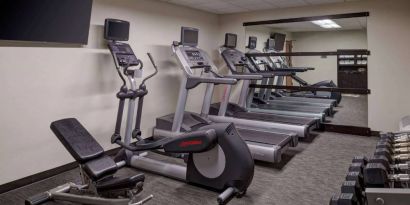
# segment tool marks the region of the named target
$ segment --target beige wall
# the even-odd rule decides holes
[[[338,49],[367,49],[367,35],[365,30],[347,30],[343,31],[336,31],[300,32],[294,32],[292,36],[293,44],[293,52],[305,52],[309,51],[313,52],[320,51],[334,51]],[[311,83],[315,83],[324,80],[332,80],[337,83],[337,56],[327,56],[325,59],[319,56],[309,57],[293,57],[292,62],[294,67],[303,66],[314,67],[316,70],[298,74],[298,75],[308,82]]]
[[[179,40],[181,25],[200,28],[200,46],[215,56],[217,45],[216,39],[219,31],[217,15],[150,0],[94,0],[91,23],[91,27],[88,46],[81,48],[24,46],[19,48],[12,43],[3,43],[0,47],[0,87],[1,99],[0,114],[0,184],[4,183],[46,170],[73,161],[71,156],[52,133],[49,128],[50,123],[55,120],[67,117],[77,117],[106,149],[113,148],[109,141],[113,131],[118,102],[115,95],[120,85],[120,81],[116,73],[109,51],[103,46],[102,33],[104,19],[108,17],[113,18],[125,19],[131,22],[130,43],[136,54],[143,60],[145,67],[145,75],[152,73],[153,69],[145,53],[151,51],[159,66],[159,74],[147,83],[149,94],[145,99],[142,128],[145,136],[150,136],[155,122],[155,117],[160,116],[173,112],[175,108],[179,83],[182,73],[171,53],[170,44],[175,40]],[[190,94],[188,108],[192,110],[199,110],[202,102],[203,86]]]
[[[394,130],[398,129],[398,123],[401,117],[410,113],[410,95],[407,95],[408,91],[408,79],[410,75],[410,25],[408,22],[410,18],[410,1],[404,0],[392,0],[388,1],[380,0],[369,0],[367,1],[354,1],[350,2],[317,6],[271,10],[236,14],[222,15],[220,21],[221,33],[230,32],[237,33],[239,42],[246,42],[245,33],[243,22],[263,20],[278,19],[322,15],[369,11],[371,16],[368,19],[368,48],[372,54],[369,59],[369,88],[373,91],[369,98],[369,126],[375,130]]]

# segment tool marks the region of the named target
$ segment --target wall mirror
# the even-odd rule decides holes
[[[246,49],[247,54],[263,53],[271,55],[249,57],[265,69],[302,68],[306,70],[296,72],[293,76],[277,77],[273,79],[256,82],[260,84],[264,84],[288,86],[324,86],[362,90],[368,90],[368,58],[369,54],[367,40],[367,18],[370,13],[362,13],[340,14],[333,15],[271,20],[244,23],[246,34]],[[335,125],[343,125],[368,128],[367,93],[342,93],[342,99],[333,116],[328,118],[328,122]],[[299,91],[284,89],[269,89],[255,88],[254,96],[267,100],[277,93],[288,96],[309,96],[316,95],[316,97],[332,95],[328,92]]]

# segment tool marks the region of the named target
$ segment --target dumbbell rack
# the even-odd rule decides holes
[[[406,205],[410,204],[410,191],[409,187],[410,179],[410,132],[399,132],[397,133],[382,133],[374,154],[371,158],[361,157],[354,157],[349,168],[349,172],[346,177],[346,180],[341,187],[341,193],[333,196],[330,201],[330,205]]]

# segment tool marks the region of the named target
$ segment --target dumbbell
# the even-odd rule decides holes
[[[333,196],[329,204],[345,205],[344,204],[348,205],[355,204],[360,205],[364,204],[364,200],[365,198],[363,193],[364,189],[364,184],[363,171],[368,160],[365,156],[357,156],[352,159],[352,163],[349,167],[349,172],[345,178],[346,181],[342,184],[341,189],[341,194]]]
[[[357,200],[356,196],[354,194],[350,193],[343,193],[339,194],[333,195],[329,203],[329,205],[360,205],[360,204]]]
[[[349,193],[354,195],[359,205],[364,205],[365,201],[364,187],[361,186],[359,181],[344,181],[341,187],[341,193],[348,194],[350,194]]]
[[[355,156],[352,160],[352,162],[348,169],[349,172],[358,172],[363,173],[364,167],[366,166],[368,159],[366,157],[362,156]]]
[[[358,183],[358,185],[362,188],[360,189],[364,189],[364,178],[363,173],[359,172],[352,171],[354,172],[348,172],[348,173],[345,178],[346,181],[354,181]]]
[[[407,143],[392,144],[388,142],[382,141],[383,142],[378,142],[376,146],[376,149],[382,148],[386,148],[387,149],[393,154],[403,154],[410,153],[410,147],[405,146],[401,146],[407,144]]]
[[[408,161],[404,163],[391,164],[392,162],[386,157],[382,155],[376,155],[372,157],[371,157],[368,162],[371,163],[378,163],[382,164],[387,168],[385,169],[390,169],[390,172],[394,173],[397,172],[406,172],[410,171],[410,161]]]
[[[401,131],[397,132],[382,132],[378,135],[382,138],[388,137],[392,138],[397,137],[408,135],[410,134],[410,131]]]
[[[409,135],[410,133],[402,133],[398,134],[382,135],[380,135],[380,139],[383,140],[387,140],[393,142],[406,142],[410,141],[410,137]]]
[[[410,161],[410,153],[404,154],[396,154],[392,153],[392,151],[387,148],[377,148],[374,153],[374,157],[375,156],[379,155],[384,156],[388,159],[390,163],[394,164],[397,163],[401,163],[405,162]]]
[[[366,188],[388,188],[395,187],[394,183],[398,182],[399,183],[406,182],[404,183],[410,182],[410,176],[407,174],[389,174],[389,170],[383,164],[379,163],[368,163],[365,168],[364,171],[364,183]]]
[[[391,149],[402,148],[409,148],[410,146],[410,142],[403,142],[397,143],[393,143],[389,141],[383,140],[381,140],[377,143],[376,148],[383,148],[383,146],[387,146],[391,148]]]
[[[356,156],[352,159],[352,163],[361,163],[365,165],[369,162],[368,161],[367,157],[363,156]]]
[[[386,142],[392,145],[393,146],[397,145],[398,144],[402,145],[403,146],[409,146],[410,142],[410,136],[405,136],[407,137],[390,138],[381,138],[380,137],[379,142]]]

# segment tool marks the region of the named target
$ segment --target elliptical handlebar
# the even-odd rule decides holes
[[[155,72],[144,78],[138,88],[136,86],[134,80],[130,80],[131,85],[131,89],[128,88],[125,80],[124,75],[128,76],[132,79],[135,78],[135,73],[128,71],[129,65],[117,66],[117,71],[123,82],[123,84],[120,89],[120,93],[117,93],[117,97],[120,99],[119,106],[117,114],[117,120],[115,129],[114,133],[111,137],[111,142],[112,144],[116,143],[125,148],[131,145],[125,144],[121,144],[121,137],[120,132],[124,107],[125,99],[135,100],[135,98],[138,98],[138,106],[135,121],[135,126],[132,133],[132,137],[137,139],[142,140],[140,127],[141,121],[142,109],[144,97],[148,92],[145,85],[145,82],[154,76],[158,73],[158,69],[152,56],[150,53],[147,53],[148,56],[155,69]],[[139,65],[139,70],[143,70],[143,65],[142,61],[138,59],[133,54],[135,60],[133,65],[135,66]],[[121,66],[124,70],[123,74],[120,71],[120,70]],[[115,60],[117,58],[112,51]],[[131,150],[133,147],[128,147],[127,149]]]
[[[143,80],[140,86],[145,84],[146,81],[151,78],[155,76],[158,72],[158,68],[151,54],[152,53],[147,53],[148,56],[155,70],[156,71],[145,78]]]

